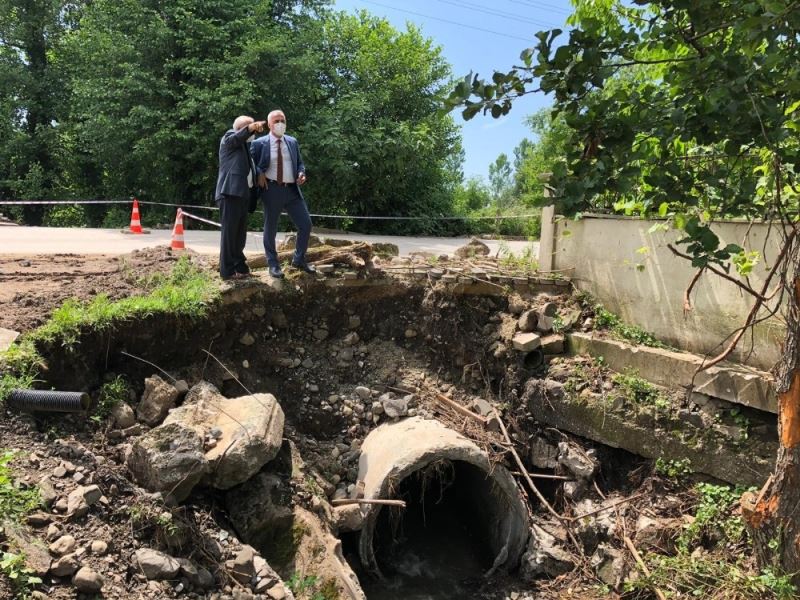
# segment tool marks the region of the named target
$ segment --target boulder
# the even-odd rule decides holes
[[[174,406],[180,392],[172,385],[166,382],[157,374],[145,379],[145,389],[140,402],[136,410],[137,418],[148,425],[153,426],[157,425],[163,420],[170,408]]]
[[[134,568],[142,572],[148,580],[156,580],[173,579],[178,573],[181,567],[177,559],[164,553],[148,548],[141,548],[134,552],[132,560],[132,564]]]
[[[135,441],[127,458],[127,466],[138,483],[152,492],[168,492],[178,501],[184,500],[190,493],[192,489],[202,478],[209,467],[203,448],[204,444],[203,439],[195,430],[178,423],[170,423],[155,428]]]
[[[79,561],[75,553],[72,553],[62,556],[51,564],[50,571],[51,574],[57,577],[64,577],[73,575],[81,566]]]
[[[50,553],[56,556],[61,556],[72,552],[75,548],[77,543],[75,538],[71,535],[65,535],[58,538],[57,540],[50,544],[49,549]]]
[[[352,505],[334,506],[333,513],[334,525],[339,533],[360,531],[362,527],[364,518],[360,507],[357,503]]]
[[[477,256],[486,256],[490,254],[490,250],[488,246],[477,238],[473,237],[467,244],[458,248],[455,252],[455,256],[462,258],[469,258]]]
[[[394,397],[390,394],[385,394],[379,398],[384,412],[389,418],[396,418],[408,415],[408,401],[404,398],[398,398]]]
[[[205,439],[213,429],[216,444],[206,452],[204,457],[208,464],[204,479],[205,483],[218,489],[229,489],[248,480],[277,455],[283,441],[284,414],[275,397],[270,394],[257,394],[235,398],[226,398],[219,393],[211,398],[209,393],[206,398],[182,406],[172,411],[164,421],[164,425],[175,425],[193,430],[200,439]]]
[[[84,566],[77,571],[72,581],[73,584],[79,592],[87,594],[95,594],[101,591],[104,583],[103,578],[95,571],[89,567]]]
[[[521,315],[518,320],[518,327],[520,331],[525,332],[532,332],[536,330],[536,328],[538,317],[536,310],[525,310]]]
[[[110,413],[116,427],[120,429],[125,429],[132,426],[136,423],[136,420],[134,412],[130,405],[123,401],[119,401],[113,405]]]
[[[180,575],[186,578],[192,586],[201,590],[212,588],[215,582],[213,575],[206,569],[198,566],[190,560],[185,558],[176,558],[180,566]]]

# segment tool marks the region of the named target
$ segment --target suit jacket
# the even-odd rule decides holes
[[[266,135],[254,140],[250,147],[250,152],[255,164],[256,173],[259,175],[265,172],[269,166],[271,157],[270,154],[270,135]],[[300,152],[298,141],[294,137],[284,134],[282,139],[286,149],[289,153],[294,171],[294,175],[295,181],[300,173],[305,173],[305,167]],[[299,186],[295,183],[295,187],[302,198],[302,193]]]
[[[253,181],[255,186],[255,169],[247,145],[247,139],[251,134],[247,126],[237,131],[231,129],[226,132],[221,139],[219,149],[219,166],[215,197],[216,202],[221,202],[223,195],[245,198],[249,197],[248,173],[253,172]]]

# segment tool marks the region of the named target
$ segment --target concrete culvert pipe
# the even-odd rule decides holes
[[[359,465],[359,480],[364,481],[364,499],[402,498],[408,504],[405,510],[373,505],[363,505],[364,521],[359,540],[359,555],[364,568],[377,577],[382,577],[411,555],[423,565],[422,569],[439,570],[434,577],[441,579],[441,572],[448,571],[455,577],[468,573],[473,578],[499,569],[510,570],[517,566],[528,540],[528,511],[511,475],[503,466],[491,464],[486,453],[473,442],[437,421],[414,417],[395,423],[383,425],[372,431],[363,442]],[[450,563],[464,563],[460,575]],[[408,546],[392,552],[399,539]]]

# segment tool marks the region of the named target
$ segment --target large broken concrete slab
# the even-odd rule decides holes
[[[776,432],[759,433],[738,430],[727,436],[726,430],[696,425],[681,416],[679,411],[659,409],[653,406],[640,406],[601,394],[583,392],[579,394],[569,392],[558,382],[531,379],[526,384],[523,398],[534,418],[541,423],[582,436],[612,447],[621,448],[649,459],[689,460],[691,471],[704,473],[728,483],[761,486],[772,471],[778,447]]]
[[[387,499],[405,478],[437,461],[461,461],[474,465],[486,474],[487,497],[492,498],[481,515],[475,515],[475,519],[491,519],[492,538],[489,542],[497,567],[504,566],[513,569],[518,563],[528,541],[528,519],[527,510],[511,475],[503,466],[491,464],[486,453],[473,442],[437,421],[414,417],[394,423],[385,424],[372,431],[363,441],[359,463],[359,480],[364,483],[364,499]],[[359,548],[362,563],[372,572],[379,573],[373,549],[373,536],[381,506],[365,505]]]
[[[586,354],[597,357],[602,356],[606,365],[619,372],[632,368],[643,378],[657,385],[673,388],[694,386],[693,390],[706,395],[768,412],[777,413],[777,402],[773,377],[768,373],[729,363],[723,363],[694,375],[703,361],[703,357],[693,354],[640,346],[634,346],[623,342],[585,333],[572,333],[568,335],[570,352],[574,354]]]

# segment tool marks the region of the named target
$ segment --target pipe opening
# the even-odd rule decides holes
[[[536,369],[542,366],[544,362],[544,355],[541,349],[536,349],[527,353],[523,359],[524,367],[530,370]]]
[[[408,506],[404,511],[382,508],[378,515],[373,540],[377,564],[386,581],[362,580],[362,584],[370,600],[468,597],[480,584],[484,573],[491,569],[496,556],[501,552],[506,540],[501,534],[501,524],[509,509],[503,494],[482,469],[463,461],[438,460],[416,471],[401,481],[395,491],[396,497],[406,500]]]

